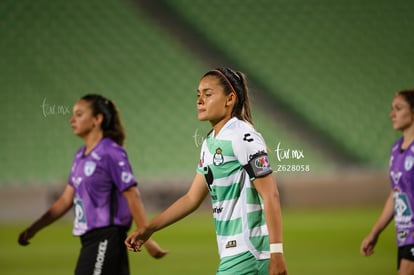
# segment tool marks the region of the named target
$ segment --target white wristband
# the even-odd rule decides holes
[[[281,243],[274,243],[270,244],[270,253],[283,253],[283,244]]]

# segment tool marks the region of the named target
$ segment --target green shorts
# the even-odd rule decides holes
[[[246,252],[241,254],[221,259],[216,275],[235,275],[233,274],[242,275],[268,275],[269,259],[263,260],[257,260],[251,252]]]

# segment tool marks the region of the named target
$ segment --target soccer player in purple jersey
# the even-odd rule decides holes
[[[22,245],[28,245],[31,238],[40,230],[64,215],[73,205],[75,212],[73,234],[80,237],[82,246],[75,271],[76,275],[104,274],[109,275],[120,274],[124,275],[129,274],[129,262],[124,240],[133,220],[139,228],[144,226],[147,222],[139,191],[126,152],[122,147],[125,137],[118,110],[113,102],[100,95],[90,94],[84,96],[75,103],[70,121],[74,133],[85,141],[85,145],[76,152],[67,185],[62,194],[43,215],[19,235],[18,242]],[[145,242],[148,251],[154,258],[160,258],[167,253],[152,240]]]
[[[381,233],[394,218],[396,229],[396,235],[398,250],[398,275],[414,275],[414,269],[414,185],[414,89],[399,91],[392,101],[391,121],[395,130],[401,131],[402,135],[394,144],[391,151],[390,162],[390,177],[392,189],[385,204],[381,214],[369,233],[364,239],[361,244],[361,253],[366,256],[372,255],[376,244]]]

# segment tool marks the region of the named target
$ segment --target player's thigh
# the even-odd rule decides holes
[[[398,273],[398,275],[414,275],[414,261],[409,260],[405,259],[402,259],[400,263],[400,267]]]
[[[108,227],[95,230],[82,236],[82,247],[75,270],[75,275],[88,275],[92,274],[111,275],[115,274],[120,275],[129,274],[129,267],[127,251],[123,242],[126,236],[126,232],[124,228],[112,226],[114,227]]]

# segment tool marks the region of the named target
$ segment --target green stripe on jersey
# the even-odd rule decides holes
[[[240,185],[240,183],[234,183],[230,186],[214,186],[217,198],[221,201],[228,200],[232,200],[240,197],[241,190]]]
[[[240,171],[241,170],[241,166],[239,162],[237,161],[231,161],[222,164],[219,166],[210,165],[210,169],[212,170],[214,177],[214,179],[218,179],[227,177],[232,175]]]
[[[255,247],[260,251],[269,251],[269,240],[268,236],[259,236],[255,237],[250,237],[250,240]]]
[[[256,189],[254,188],[246,188],[246,202],[249,204],[254,204],[258,205],[262,204],[262,202],[261,198],[258,193]]]
[[[235,156],[233,150],[232,146],[232,142],[229,140],[222,140],[216,139],[210,136],[209,136],[206,141],[207,146],[210,153],[213,155],[215,154],[217,148],[221,148],[225,154],[222,155],[226,156],[233,157]]]
[[[222,236],[229,236],[239,234],[242,232],[242,222],[241,218],[235,218],[237,219],[220,221],[215,219],[215,226],[217,234],[217,235]]]
[[[253,212],[247,213],[248,228],[251,229],[255,227],[258,227],[266,224],[266,222],[263,210],[258,210]]]

